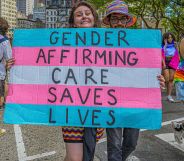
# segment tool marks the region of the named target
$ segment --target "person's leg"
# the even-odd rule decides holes
[[[3,108],[4,100],[4,81],[2,80],[0,80],[0,109]]]
[[[172,94],[173,84],[174,78],[175,70],[171,69],[169,69],[169,78],[168,91],[168,95],[171,95]]]
[[[83,143],[65,143],[66,151],[66,155],[64,161],[82,161],[83,159]]]
[[[163,69],[163,74],[165,79],[167,91],[167,97],[168,101],[173,102],[174,102],[174,101],[171,95],[172,90],[173,86],[172,88],[173,85],[173,78],[172,79],[171,81],[170,78],[171,77],[175,77],[174,76],[170,76],[170,70],[173,70],[171,69],[165,69],[164,71]]]
[[[84,128],[83,144],[83,161],[93,161],[95,153],[96,142],[97,128]]]
[[[177,102],[181,102],[184,101],[184,82],[179,82],[179,81],[175,83],[176,91],[176,96]]]
[[[83,140],[84,128],[82,127],[62,127],[62,131],[63,137],[65,144],[66,152],[66,156],[64,161],[82,161],[83,157]]]
[[[165,79],[166,86],[167,90],[167,94],[168,96],[168,91],[169,77],[169,69],[165,69],[164,71],[163,69],[163,75]]]
[[[106,129],[107,137],[107,149],[108,157],[108,161],[122,161],[122,155],[121,157],[122,151],[121,151],[122,135],[122,128],[108,128]]]
[[[122,151],[122,161],[125,161],[126,159],[136,148],[137,143],[139,135],[139,129],[131,128],[124,128],[123,133]]]

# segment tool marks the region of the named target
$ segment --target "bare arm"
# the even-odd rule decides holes
[[[180,53],[182,58],[184,59],[184,38],[183,38],[180,43]]]

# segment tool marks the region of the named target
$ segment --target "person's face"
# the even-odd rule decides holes
[[[167,43],[172,43],[173,39],[172,35],[169,35],[167,41],[169,42]]]
[[[81,6],[77,8],[74,13],[74,27],[81,28],[87,28],[94,27],[94,17],[91,10],[86,6]]]
[[[125,28],[127,23],[129,19],[129,17],[125,15],[118,13],[112,13],[110,16],[109,23],[110,21],[110,27],[115,28]]]

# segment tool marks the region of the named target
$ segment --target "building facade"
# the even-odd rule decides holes
[[[51,5],[52,6],[48,6],[46,9],[46,28],[58,28],[59,27],[58,20],[58,14],[59,6]]]
[[[34,5],[33,1],[34,2],[33,0],[17,0],[17,10],[27,15],[32,14],[33,14],[33,9]]]
[[[73,5],[73,0],[46,0],[46,27],[49,28],[53,28],[66,27],[68,23],[69,16],[71,11],[72,3]]]
[[[34,8],[37,8],[45,6],[45,0],[34,0]]]
[[[10,29],[14,29],[16,26],[16,12],[17,14],[16,5],[16,0],[0,0],[0,17],[1,17],[5,18],[8,22],[10,27]]]
[[[33,12],[33,18],[34,20],[39,19],[44,23],[45,23],[46,14],[46,10],[45,6],[41,6],[39,7],[34,7]]]
[[[26,14],[26,4],[25,0],[15,0],[17,1],[16,6],[17,4],[17,11],[22,12],[20,13]]]
[[[18,18],[17,21],[17,28],[26,28],[27,29],[32,28],[36,28],[36,21],[27,19],[26,17],[26,19],[22,18]]]

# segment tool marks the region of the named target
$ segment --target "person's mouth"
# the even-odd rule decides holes
[[[88,20],[83,20],[82,19],[81,24],[87,24],[91,22]]]

